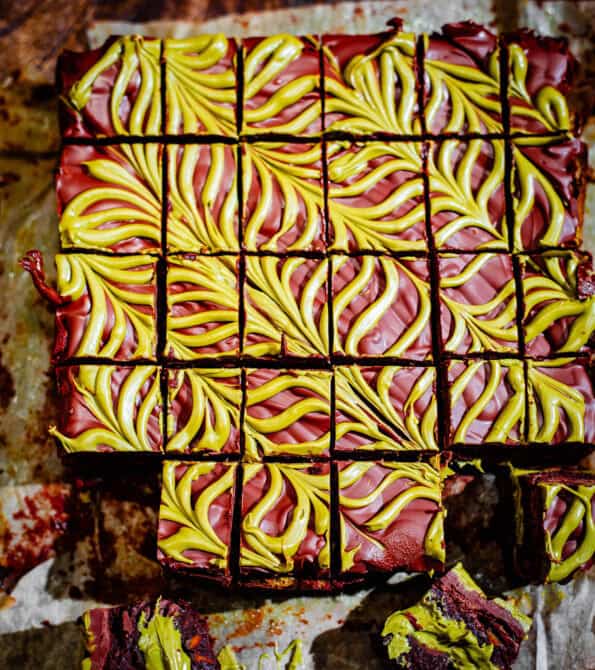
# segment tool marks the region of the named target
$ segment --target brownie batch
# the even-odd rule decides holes
[[[61,244],[56,291],[44,285],[41,259],[33,252],[24,261],[39,287],[56,305],[57,336],[54,352],[62,410],[53,433],[68,452],[156,452],[164,457],[158,555],[165,566],[229,583],[270,587],[328,589],[359,581],[372,573],[441,568],[444,558],[439,452],[481,446],[583,445],[595,442],[595,407],[590,358],[595,319],[595,293],[589,256],[580,250],[586,166],[586,148],[574,135],[582,123],[572,99],[577,66],[563,41],[522,31],[499,37],[472,23],[446,25],[440,34],[416,36],[402,31],[399,22],[380,35],[275,36],[241,41],[214,35],[160,41],[136,36],[113,38],[97,51],[62,54],[59,66],[64,144],[57,180]]]

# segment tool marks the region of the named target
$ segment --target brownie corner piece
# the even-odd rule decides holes
[[[89,139],[101,137],[158,135],[161,131],[162,110],[160,89],[161,85],[160,63],[161,41],[136,35],[111,37],[98,49],[79,53],[71,51],[63,52],[58,61],[57,82],[61,98],[61,128],[64,137]]]
[[[85,636],[86,656],[82,667],[86,670],[113,670],[120,668],[139,670],[149,666],[149,659],[158,654],[160,661],[165,661],[167,666],[182,666],[191,670],[215,670],[219,668],[210,637],[206,619],[184,601],[175,602],[161,597],[154,601],[143,601],[116,607],[100,607],[89,610],[83,615],[82,622]]]
[[[539,135],[549,132],[579,132],[586,117],[587,108],[581,99],[579,63],[571,52],[566,38],[553,37],[540,35],[530,30],[525,29],[504,35],[504,42],[508,50],[508,104],[510,108],[510,123],[512,132]]]
[[[498,598],[488,599],[461,565],[457,565],[434,582],[430,589],[417,604],[404,610],[395,612],[388,617],[381,634],[387,650],[390,666],[395,668],[442,669],[464,666],[459,665],[461,658],[468,659],[469,667],[486,667],[510,670],[517,656],[522,642],[527,635],[531,625],[531,619],[522,613],[512,601]]]
[[[340,544],[340,568],[339,583],[346,584],[364,581],[374,576],[387,576],[397,571],[426,572],[442,568],[444,560],[444,538],[440,475],[432,460],[425,462],[362,461],[344,461],[338,464]]]
[[[237,463],[206,461],[165,461],[163,465],[163,476],[158,531],[158,559],[163,566],[181,574],[200,575],[205,578],[227,584],[231,583],[230,550],[232,539],[232,523],[236,494],[236,479]]]
[[[576,574],[586,570],[593,564],[595,555],[595,473],[588,471],[583,471],[570,468],[551,468],[540,471],[512,469],[512,477],[516,517],[515,567],[519,575],[535,583],[568,581]]]

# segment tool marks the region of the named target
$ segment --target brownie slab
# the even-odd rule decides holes
[[[189,670],[214,670],[220,667],[214,653],[206,619],[184,601],[176,602],[159,597],[156,601],[143,601],[124,606],[109,608],[95,608],[87,611],[82,619],[86,641],[87,654],[82,666],[84,670],[142,670],[154,663],[165,664],[161,667],[183,667]]]
[[[591,472],[569,469],[551,469],[540,471],[511,470],[514,495],[516,527],[515,566],[521,576],[535,583],[567,581],[577,572],[587,570],[593,563],[595,552],[595,475]]]
[[[522,642],[531,627],[531,618],[525,615],[509,600],[499,598],[489,599],[475,583],[460,563],[432,584],[431,588],[416,605],[392,614],[387,618],[382,632],[383,640],[386,646],[390,667],[428,670],[472,667],[510,669],[517,657]]]

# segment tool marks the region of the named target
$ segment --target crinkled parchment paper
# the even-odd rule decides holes
[[[163,592],[190,600],[207,613],[218,650],[229,643],[247,669],[256,668],[263,652],[262,670],[286,666],[275,660],[275,650],[284,651],[297,637],[303,640],[303,669],[362,670],[383,667],[376,637],[388,613],[414,603],[429,585],[427,577],[394,577],[388,584],[336,597],[308,598],[243,596],[185,581],[164,583],[154,557],[158,467],[136,462],[127,473],[109,460],[61,459],[45,432],[57,409],[48,365],[54,319],[17,265],[18,258],[31,247],[40,248],[50,261],[57,248],[57,222],[52,179],[59,145],[54,96],[49,85],[0,82],[0,432],[0,583],[6,593],[0,599],[0,668],[78,669],[82,652],[81,637],[73,621],[94,603],[114,604]],[[205,22],[161,21],[139,24],[114,22],[93,24],[88,33],[90,46],[98,46],[108,35],[134,32],[163,37],[218,31],[235,36],[280,32],[371,32],[383,29],[387,19],[401,15],[407,28],[425,32],[451,21],[471,19],[503,29],[527,25],[547,34],[566,34],[588,70],[595,72],[595,7],[589,2],[508,2],[504,0],[415,0],[408,2],[343,3],[222,17]],[[493,475],[477,475],[460,494],[448,499],[448,560],[462,560],[488,593],[510,593],[535,620],[515,669],[595,670],[595,583],[593,574],[581,576],[569,584],[516,588],[507,577],[504,547],[514,524],[502,511]],[[39,520],[39,502],[52,482],[68,491],[68,523],[44,527],[46,547],[38,555],[39,564],[21,577],[14,560],[17,551],[25,551]],[[595,196],[590,187],[586,214],[585,247],[595,249],[593,218]],[[595,159],[595,125],[584,133]]]

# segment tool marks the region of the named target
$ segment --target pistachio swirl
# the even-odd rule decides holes
[[[430,314],[431,310],[429,280],[427,266],[424,261],[417,262],[413,259],[395,259],[388,257],[367,256],[355,258],[336,256],[332,260],[333,284],[333,317],[335,350],[353,356],[365,355],[398,357],[420,359],[428,357],[431,351]]]
[[[542,86],[532,97],[527,88],[527,77],[529,69],[529,60],[527,54],[521,45],[512,43],[508,46],[509,66],[509,88],[508,92],[510,105],[511,127],[512,131],[525,131],[521,122],[529,120],[542,131],[562,131],[571,129],[571,119],[567,101],[564,95],[551,85]]]
[[[469,133],[502,132],[500,93],[499,49],[495,49],[489,56],[487,72],[469,65],[457,64],[438,59],[425,58],[424,64],[426,81],[429,88],[424,104],[424,110],[427,128],[433,132],[462,134]],[[448,106],[448,117],[444,124],[441,118],[444,114],[444,106]]]
[[[485,253],[471,256],[443,256],[440,261],[441,274],[440,283],[440,297],[442,305],[442,337],[446,351],[460,353],[492,351],[503,352],[514,350],[518,347],[517,306],[515,282],[509,256]]]
[[[528,415],[529,441],[549,444],[565,442],[592,442],[587,438],[587,430],[592,437],[593,393],[587,370],[582,362],[574,359],[560,358],[541,362],[528,361],[529,402]]]
[[[588,344],[595,332],[595,295],[584,298],[579,297],[578,272],[585,258],[574,252],[558,253],[526,258],[523,276],[523,298],[525,309],[525,340],[529,351],[536,350],[542,340],[546,337],[555,352],[579,352]]]
[[[139,634],[138,647],[143,656],[146,670],[192,670],[192,659],[185,651],[180,630],[176,627],[174,618],[170,616],[164,616],[159,613],[158,607],[160,602],[158,599],[156,611],[153,616],[148,620],[145,612],[142,612],[137,627]]]
[[[525,381],[522,361],[512,360],[498,360],[482,361],[478,360],[451,364],[449,368],[449,385],[451,428],[451,443],[460,444],[472,444],[493,443],[508,444],[518,442],[523,439],[523,429],[525,417]]]
[[[164,43],[164,58],[166,66],[166,131],[172,134],[189,134],[200,133],[237,136],[235,108],[236,98],[236,43],[221,34],[212,34],[183,39],[166,39]]]
[[[166,461],[163,468],[163,481],[159,517],[160,521],[158,545],[162,561],[178,563],[188,567],[214,568],[225,572],[228,562],[230,534],[225,518],[231,523],[232,498],[235,480],[235,464],[205,462],[185,463]]]
[[[318,356],[328,354],[328,307],[326,295],[327,271],[327,261],[293,257],[283,259],[275,257],[247,257],[246,262],[246,324],[244,352],[254,356],[277,356],[283,353],[298,356]]]
[[[241,527],[240,568],[245,569],[262,569],[281,574],[294,572],[302,561],[315,562],[320,570],[330,569],[330,474],[327,469],[321,473],[312,472],[308,466],[291,464],[255,464],[246,464],[244,471],[244,510]],[[285,525],[280,525],[276,532],[268,530],[271,526],[264,521],[270,514],[276,519],[281,505],[291,507]],[[245,502],[252,498],[253,502]]]
[[[414,67],[416,44],[415,35],[407,33],[394,33],[382,41],[368,53],[354,55],[343,68],[332,48],[327,45],[323,49],[327,62],[324,74],[326,130],[347,132],[359,135],[370,135],[389,132],[398,135],[412,134],[420,131],[416,97],[416,77]]]
[[[288,371],[250,370],[247,377],[245,428],[246,432],[246,450],[248,457],[256,461],[261,460],[261,451],[265,456],[282,455],[316,456],[327,454],[330,446],[330,385],[331,373],[322,371],[309,371],[302,373]]]
[[[359,366],[343,366],[335,368],[336,407],[337,413],[336,436],[336,449],[375,450],[437,450],[436,432],[437,422],[437,403],[434,391],[435,373],[433,368],[407,368],[396,366],[389,366],[381,368],[363,368]]]
[[[333,142],[328,145],[329,213],[333,239],[332,248],[344,250],[353,249],[364,250],[368,249],[398,251],[424,250],[427,245],[425,238],[425,212],[423,199],[422,150],[421,143],[374,142],[356,146],[343,142]]]
[[[111,257],[86,254],[58,254],[56,258],[58,292],[66,302],[58,311],[58,319],[68,320],[72,315],[74,326],[68,333],[70,339],[68,355],[112,358],[149,358],[155,355],[156,335],[154,304],[155,265],[142,256],[127,256]]]
[[[170,251],[195,252],[238,251],[237,149],[223,144],[188,144],[168,147],[168,187],[167,243]]]
[[[168,402],[169,400],[167,451],[189,453],[216,453],[239,451],[239,418],[241,399],[239,370],[225,368],[217,369],[202,369],[170,370],[169,375]]]
[[[204,356],[237,354],[239,350],[238,290],[236,274],[233,260],[217,257],[169,258],[167,278],[168,291],[167,346],[168,355],[184,360],[191,360]]]
[[[318,134],[321,129],[321,107],[318,47],[316,39],[312,36],[302,38],[287,34],[281,34],[261,39],[245,40],[244,45],[244,91],[243,134],[272,132],[296,135]]]
[[[127,245],[143,244],[142,251],[154,251],[160,249],[161,235],[161,152],[157,144],[107,146],[100,154],[96,148],[93,159],[75,165],[97,184],[82,190],[66,203],[59,222],[62,246],[117,251]],[[64,162],[71,152],[77,152],[81,150],[66,148],[63,153],[63,160],[57,182],[58,197],[61,196],[63,182],[68,188],[75,179],[69,176],[72,167]]]
[[[109,116],[111,128],[100,128],[101,133],[113,135],[157,135],[161,132],[160,65],[161,42],[157,40],[148,40],[136,34],[116,39],[105,51],[99,59],[71,88],[66,95],[66,103],[83,114],[94,93],[95,86],[102,76],[114,67],[118,68],[114,83],[110,86],[109,101]],[[126,117],[123,116],[123,110],[127,110]]]
[[[428,463],[358,462],[351,462],[339,471],[339,497],[341,540],[341,567],[344,572],[352,570],[358,562],[368,560],[360,554],[369,556],[372,563],[392,568],[420,566],[426,558],[444,562],[443,519],[444,515],[441,504],[440,476],[437,469]],[[428,521],[417,546],[413,546],[415,538],[409,537],[410,543],[400,552],[397,539],[402,521],[406,524],[407,512],[413,512],[420,500],[425,504],[417,511]]]
[[[119,368],[112,366],[82,365],[66,369],[64,395],[69,404],[68,411],[60,420],[60,429],[51,426],[49,431],[61,444],[67,452],[136,451],[154,451],[160,449],[161,441],[160,415],[161,407],[160,383],[157,368],[150,366],[138,366],[131,368]]]
[[[306,145],[302,144],[286,145],[267,143],[245,144],[243,151],[243,184],[245,221],[244,238],[245,248],[250,251],[260,250],[276,252],[319,249],[324,247],[324,197],[321,166],[322,158],[320,144]]]
[[[552,563],[546,581],[555,582],[567,579],[578,569],[592,561],[595,554],[595,518],[594,511],[595,485],[572,485],[540,482],[538,486],[544,489],[545,514],[563,501],[565,505],[565,510],[554,528],[544,526],[546,552]]]

